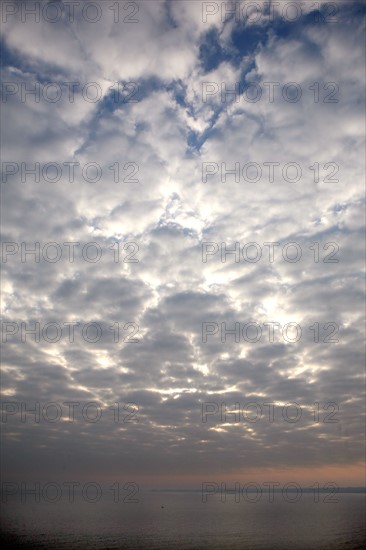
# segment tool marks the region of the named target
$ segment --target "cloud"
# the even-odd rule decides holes
[[[27,403],[97,402],[105,415],[95,424],[80,416],[76,422],[20,422],[21,409],[4,423],[6,473],[17,478],[27,465],[28,475],[60,476],[76,467],[81,476],[104,469],[100,476],[116,475],[167,476],[232,475],[236,467],[227,457],[239,457],[247,468],[322,467],[331,463],[347,467],[362,460],[361,432],[362,426],[360,379],[363,367],[361,316],[363,260],[361,231],[364,225],[363,175],[364,171],[362,40],[364,25],[358,10],[338,1],[338,22],[315,23],[308,3],[302,3],[303,17],[292,24],[275,9],[273,22],[265,12],[258,24],[214,14],[204,23],[201,2],[160,2],[136,2],[138,23],[114,23],[112,11],[104,9],[99,22],[91,23],[75,8],[75,22],[22,21],[20,13],[3,24],[6,53],[2,80],[16,85],[3,103],[3,162],[19,164],[2,168],[3,234],[5,243],[16,243],[3,265],[3,335],[16,322],[18,331],[4,342],[3,392],[8,402]],[[260,402],[264,417],[257,423],[222,421],[219,411],[202,423],[202,405],[209,402],[235,409],[235,403]],[[300,422],[269,421],[266,402],[299,404],[303,415]],[[137,403],[139,423],[114,423],[112,407],[116,403]],[[313,422],[314,403],[320,403],[321,419],[333,410],[326,404],[336,403],[338,423]],[[242,327],[251,321],[261,326],[262,336],[256,343],[243,336]],[[283,336],[283,327],[290,322],[302,327],[301,339],[295,342]],[[58,342],[43,336],[46,323],[57,323],[63,331]],[[63,95],[56,103],[44,97],[42,89],[55,82]],[[86,83],[94,83],[102,90],[99,102],[85,99]],[[247,243],[256,243],[262,255],[256,263],[244,250]],[[21,323],[29,330],[40,323],[40,342],[29,333],[23,343]],[[255,103],[244,93],[255,82],[263,96]],[[39,263],[30,253],[22,259],[22,244],[35,248],[39,242]],[[63,254],[57,262],[52,260],[55,249],[44,250],[47,242],[57,243]],[[94,331],[82,332],[87,323],[97,323],[102,335],[93,343]],[[203,246],[215,242],[215,252],[202,261]],[[202,323],[218,329],[203,342]],[[40,99],[20,93],[39,85]],[[80,82],[71,103],[67,82]],[[239,342],[222,330],[234,330],[240,322]],[[125,95],[115,100],[114,83],[118,82]],[[125,100],[135,89],[125,85],[136,83],[136,102]],[[295,100],[289,82],[301,90],[301,99]],[[77,322],[73,342],[66,323]],[[271,321],[278,324],[271,342],[268,325]],[[38,162],[40,181],[30,172]],[[137,343],[127,342],[137,327]],[[291,256],[300,249],[301,257],[294,263]],[[70,259],[70,244],[75,243],[73,263]],[[268,243],[276,243],[272,260]],[[237,85],[240,93],[224,95]],[[210,169],[204,182],[203,171],[208,162]],[[277,163],[271,179],[269,163]],[[60,180],[51,182],[60,168]]]

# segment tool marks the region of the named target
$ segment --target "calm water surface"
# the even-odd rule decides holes
[[[148,492],[139,494],[139,503],[115,503],[111,497],[94,504],[84,502],[76,497],[74,504],[63,499],[54,504],[42,502],[37,504],[28,499],[26,503],[19,502],[19,498],[11,499],[3,507],[1,525],[7,545],[38,548],[77,549],[139,548],[164,549],[292,549],[354,550],[363,548],[365,540],[365,494],[338,494],[338,503],[327,503],[321,502],[315,503],[313,494],[303,494],[300,501],[293,503],[286,503],[280,494],[276,494],[274,503],[268,502],[268,494],[263,496],[258,503],[235,502],[233,495],[228,495],[226,504],[221,502],[219,495],[210,496],[207,503],[202,502],[200,493],[168,492],[160,493]]]

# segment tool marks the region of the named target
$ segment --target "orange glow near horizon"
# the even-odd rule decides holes
[[[366,462],[358,462],[353,464],[341,465],[333,464],[308,467],[301,466],[297,467],[290,467],[286,466],[267,468],[247,468],[231,472],[208,473],[174,474],[134,474],[133,479],[143,487],[196,488],[200,488],[202,482],[226,483],[228,487],[234,486],[235,482],[242,484],[253,482],[260,484],[271,481],[283,483],[294,482],[304,487],[317,483],[321,486],[332,481],[341,487],[366,487]],[[121,476],[116,475],[115,479]]]

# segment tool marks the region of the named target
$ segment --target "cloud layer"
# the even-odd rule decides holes
[[[101,19],[93,24],[77,6],[73,22],[64,15],[55,23],[22,15],[21,7],[3,23],[3,154],[2,158],[3,240],[3,256],[3,391],[6,402],[16,403],[20,410],[4,423],[6,476],[16,478],[27,468],[28,475],[64,476],[71,472],[103,478],[120,475],[195,479],[201,475],[229,476],[255,468],[296,468],[348,467],[362,461],[363,292],[364,162],[364,24],[358,3],[334,2],[336,22],[325,4],[319,12],[309,11],[309,2],[299,2],[303,16],[281,11],[284,3],[252,22],[255,16],[221,17],[222,2],[156,1],[119,2],[119,23],[107,2],[100,3]],[[21,405],[71,402],[81,402],[75,422],[21,421]],[[256,422],[220,418],[223,401],[229,410],[254,402],[262,405],[263,417]],[[136,403],[138,421],[115,423],[110,406]],[[96,402],[103,410],[103,417],[93,424],[80,415],[83,403]],[[283,418],[281,406],[297,402],[303,415],[296,423]],[[253,331],[243,336],[242,326],[251,322],[261,326],[262,336],[257,342]],[[82,333],[83,326],[93,322],[101,328],[101,339],[93,343],[94,332]],[[54,329],[41,333],[47,322],[62,326],[62,336],[53,344]],[[217,403],[218,411],[202,422],[202,405]],[[284,338],[282,328],[292,322],[303,329],[299,340],[290,329]],[[23,331],[40,324],[40,341]],[[24,250],[36,247],[40,243],[39,262]],[[212,334],[203,342],[203,323],[211,323]],[[137,343],[124,342],[138,326]],[[233,330],[240,322],[240,334],[225,335],[222,329]],[[265,403],[276,403],[274,422]],[[319,403],[320,422],[314,422],[314,403]],[[339,422],[323,421],[336,407],[335,417]],[[78,321],[72,343],[68,327]],[[57,91],[62,91],[59,101],[48,100]],[[271,339],[268,323],[277,323]],[[77,83],[70,101],[70,82]],[[75,242],[73,263],[70,259],[71,244]],[[263,94],[253,102],[255,89]]]

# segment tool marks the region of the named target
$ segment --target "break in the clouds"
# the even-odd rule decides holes
[[[192,482],[208,476],[245,477],[250,471],[332,469],[340,472],[340,483],[363,483],[356,466],[363,461],[363,353],[364,101],[364,19],[362,2],[235,2],[230,14],[225,2],[138,0],[131,2],[2,2],[2,91],[3,345],[4,471],[8,479],[76,477],[115,478]],[[41,415],[43,405],[51,402],[59,404],[64,416],[53,422]],[[80,413],[82,406],[93,401],[104,413],[95,423]],[[40,404],[40,422],[30,413],[21,420],[22,402],[29,410]],[[240,403],[241,418],[222,415],[224,402],[231,413]],[[71,422],[66,402],[80,403]],[[301,419],[293,406],[284,417],[282,406],[291,403],[301,408]],[[120,403],[122,421],[114,421],[114,403]],[[246,404],[259,404],[262,415],[254,422],[255,410]],[[39,328],[39,337],[25,331]],[[129,412],[131,423],[122,420]]]

